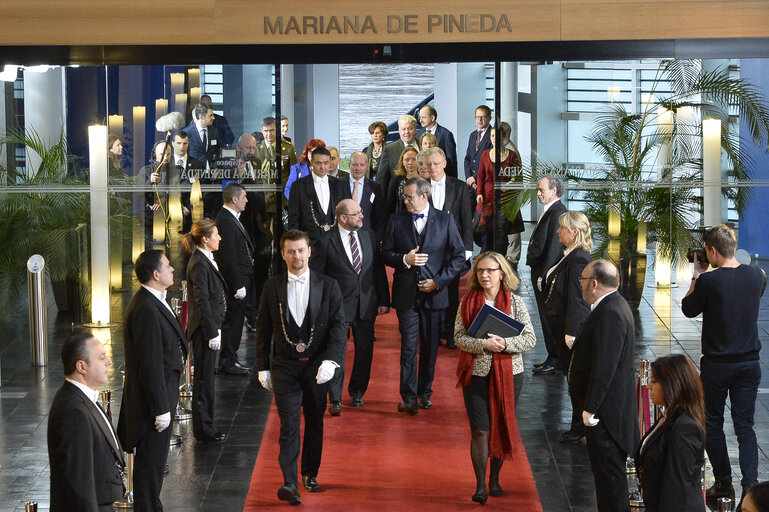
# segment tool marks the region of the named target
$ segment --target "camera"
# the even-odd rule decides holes
[[[702,248],[689,248],[687,252],[687,259],[690,263],[694,263],[694,256],[696,253],[698,262],[708,262],[707,256],[705,250]]]

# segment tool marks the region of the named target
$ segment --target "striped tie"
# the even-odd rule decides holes
[[[356,274],[360,274],[361,270],[361,259],[358,244],[354,232],[350,232],[350,245],[352,256],[352,261]]]

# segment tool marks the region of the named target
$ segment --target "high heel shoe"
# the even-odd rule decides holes
[[[481,491],[483,492],[476,492],[472,497],[472,501],[476,502],[482,505],[485,505],[488,498],[488,495],[486,491]]]

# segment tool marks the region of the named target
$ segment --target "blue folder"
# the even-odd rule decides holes
[[[484,304],[468,330],[469,335],[478,338],[487,338],[490,333],[504,338],[518,336],[524,328],[524,324],[514,319],[497,308]]]

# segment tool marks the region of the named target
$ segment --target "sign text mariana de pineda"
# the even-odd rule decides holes
[[[377,34],[381,33],[396,34],[497,32],[512,32],[512,27],[507,14],[465,14],[389,15],[385,17],[363,16],[286,16],[264,17],[264,35],[312,35]]]

